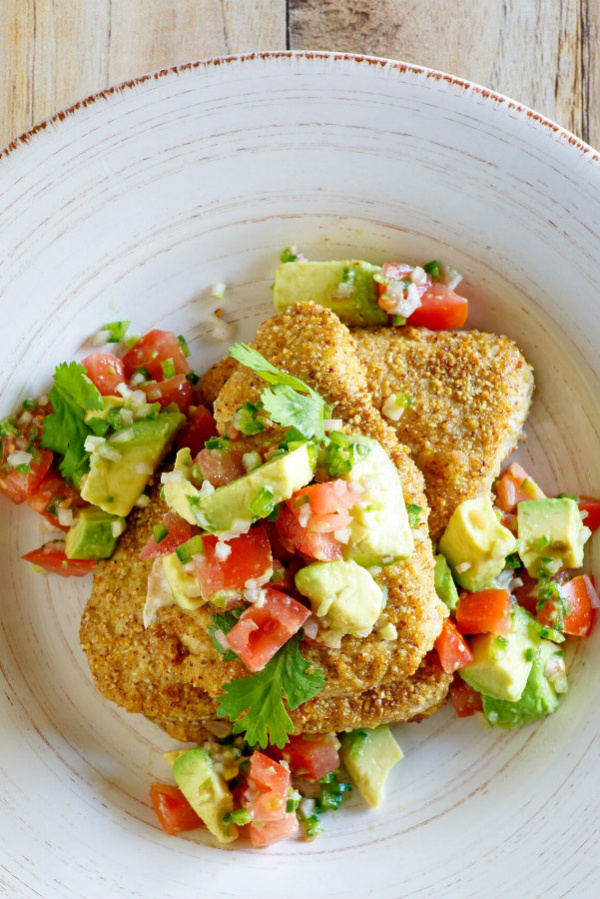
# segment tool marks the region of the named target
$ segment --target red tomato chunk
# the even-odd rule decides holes
[[[431,330],[442,330],[460,328],[465,324],[468,313],[468,303],[466,299],[460,296],[443,284],[439,283],[433,283],[421,298],[422,305],[413,312],[407,319],[407,324],[413,326],[424,326]]]
[[[81,559],[83,560],[68,559],[64,553],[64,541],[51,541],[38,549],[23,555],[22,559],[49,572],[66,577],[84,577],[96,567],[96,560]]]
[[[145,392],[149,403],[158,402],[163,409],[174,403],[178,406],[181,411],[185,416],[194,400],[194,390],[192,385],[182,373],[167,379],[159,381],[151,381],[140,384],[138,388]]]
[[[167,530],[166,536],[158,542],[153,535],[140,553],[140,558],[145,560],[152,559],[174,552],[177,547],[186,542],[193,536],[201,532],[199,528],[191,525],[178,515],[172,512],[167,512],[163,519],[163,525]]]
[[[592,603],[598,600],[593,579],[586,575],[582,575],[564,583],[559,586],[559,591],[566,604],[567,610],[563,624],[563,633],[581,637],[588,636],[591,631],[595,615],[595,609]],[[546,626],[551,627],[555,626],[556,609],[552,600],[548,600],[537,614],[538,620]]]
[[[446,673],[451,673],[463,667],[473,661],[473,657],[470,649],[467,643],[459,632],[454,622],[449,617],[444,620],[442,631],[435,642],[434,646],[438,653],[442,667]]]
[[[339,743],[334,734],[319,735],[307,734],[300,734],[292,737],[282,750],[275,747],[269,747],[269,753],[276,758],[287,761],[292,772],[309,780],[317,780],[338,768],[340,764],[340,760],[338,751]]]
[[[287,799],[291,781],[290,772],[282,765],[260,752],[256,751],[252,754],[248,780],[248,786],[242,797],[243,805],[254,815],[248,830],[252,845],[256,848],[262,848],[297,832],[299,828],[296,812],[286,812]]]
[[[585,525],[593,532],[597,530],[600,526],[600,500],[585,496],[580,498],[578,505]]]
[[[492,633],[505,636],[509,633],[511,607],[509,590],[504,589],[487,589],[475,593],[461,592],[455,615],[458,629],[462,634]]]
[[[150,797],[152,804],[163,830],[170,835],[175,835],[181,832],[196,829],[202,827],[203,823],[183,794],[176,786],[155,782],[150,786]]]
[[[313,559],[324,561],[342,560],[342,545],[335,537],[333,533],[317,532],[309,532],[307,528],[301,525],[296,514],[286,502],[283,506],[277,519],[276,525],[279,536],[288,552],[299,552]]]
[[[198,406],[191,411],[188,421],[178,433],[176,440],[178,448],[189,447],[192,457],[196,457],[200,451],[204,449],[204,445],[209,438],[218,436],[218,433],[215,420],[207,408],[203,406]]]
[[[507,469],[503,471],[495,486],[496,494],[496,500],[495,505],[504,513],[512,515],[516,514],[518,502],[545,498],[545,494],[521,466],[517,463],[512,463]]]
[[[482,700],[481,695],[458,676],[456,676],[450,688],[450,698],[454,706],[458,717],[467,717],[483,710]]]
[[[273,560],[267,533],[260,527],[254,527],[248,533],[224,542],[219,541],[217,537],[209,535],[203,537],[204,553],[195,558],[196,574],[204,599],[209,600],[221,593],[232,596],[240,595],[248,582],[262,579],[271,572]],[[217,548],[218,543],[229,548],[229,554],[220,559]]]
[[[164,331],[155,329],[142,336],[132,349],[123,358],[123,362],[128,379],[137,371],[144,368],[152,380],[161,381],[165,378],[167,370],[172,367],[174,374],[188,374],[191,370],[178,339],[174,332]]]
[[[199,466],[203,476],[215,487],[220,487],[242,476],[246,473],[243,463],[243,452],[218,449],[202,449],[196,456],[195,461]]]
[[[27,502],[35,511],[42,515],[55,527],[68,530],[69,526],[60,524],[58,517],[59,508],[82,508],[88,505],[80,496],[74,487],[66,483],[61,475],[51,467],[36,492],[29,497]]]
[[[228,644],[241,659],[250,671],[255,672],[261,670],[290,637],[295,634],[310,615],[310,610],[292,598],[270,587],[265,589],[265,599],[262,605],[254,604],[245,610],[236,624],[227,635]]]
[[[121,359],[111,353],[96,352],[86,357],[82,362],[90,379],[96,387],[102,396],[118,395],[116,389],[118,385],[126,382],[125,368]]]
[[[0,470],[0,489],[14,504],[21,504],[36,492],[49,470],[53,460],[53,452],[47,449],[40,450],[35,447],[29,451],[32,456],[25,472],[20,472],[15,469],[10,469],[7,463],[3,464]],[[10,453],[6,452],[4,457],[8,458]],[[7,444],[8,440],[3,441]]]

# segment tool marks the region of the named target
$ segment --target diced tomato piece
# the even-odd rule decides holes
[[[260,671],[290,637],[295,634],[310,615],[310,611],[298,601],[268,586],[265,590],[265,602],[261,605],[253,604],[244,611],[236,624],[227,635],[228,644],[251,672]]]
[[[433,330],[442,330],[458,328],[464,326],[468,313],[468,301],[463,297],[457,294],[442,283],[436,282],[431,285],[421,298],[422,305],[413,312],[407,319],[407,324],[414,326],[423,326]]]
[[[27,502],[35,511],[42,515],[55,527],[68,530],[69,526],[60,524],[58,517],[58,508],[82,508],[88,505],[80,496],[76,489],[71,485],[67,484],[62,476],[55,469],[51,467],[35,493],[28,498]]]
[[[210,535],[203,536],[204,553],[195,557],[196,576],[204,599],[213,600],[219,593],[223,599],[241,594],[248,581],[259,581],[271,574],[273,561],[270,544],[266,533],[262,527],[252,527],[249,532],[226,541],[219,541],[217,537]],[[220,552],[216,548],[218,543],[225,544],[230,550],[226,558],[219,558]]]
[[[387,262],[383,264],[381,271],[381,276],[385,279],[400,281],[405,279],[409,279],[415,267],[405,263]],[[431,284],[431,280],[429,276],[427,276],[426,284]],[[383,289],[386,285],[380,285]]]
[[[64,553],[64,541],[50,541],[40,548],[25,554],[21,558],[52,573],[58,574],[64,577],[83,577],[96,567],[96,560],[78,559],[68,559]]]
[[[215,487],[220,487],[242,476],[246,473],[242,460],[244,452],[216,449],[202,449],[196,456],[195,461],[199,466],[204,477]]]
[[[283,759],[289,763],[292,773],[310,780],[317,780],[340,766],[340,759],[338,751],[339,743],[334,734],[300,734],[292,737],[282,750],[271,746],[268,751],[276,758]]]
[[[545,498],[545,494],[527,473],[520,464],[515,462],[502,472],[495,485],[496,493],[496,506],[504,513],[515,515],[519,502]]]
[[[523,581],[523,585],[514,589],[513,592],[519,604],[535,616],[538,600],[539,580],[530,577],[525,569],[521,569],[518,574],[519,579]]]
[[[86,357],[82,362],[90,379],[94,384],[102,396],[117,395],[116,389],[118,385],[126,381],[124,364],[122,360],[113,354],[100,352],[96,352]]]
[[[324,561],[333,561],[342,559],[341,543],[334,537],[333,533],[326,533],[310,532],[299,523],[297,516],[288,505],[284,504],[277,519],[276,525],[278,533],[285,547],[291,552],[297,551],[313,559]]]
[[[172,361],[175,374],[188,374],[191,370],[178,339],[174,332],[155,329],[143,335],[135,345],[122,359],[128,379],[138,370],[145,369],[153,380],[160,381],[166,378],[162,363],[168,364],[168,360]]]
[[[205,406],[200,405],[191,411],[188,422],[183,427],[177,434],[176,442],[178,448],[189,447],[193,458],[197,456],[200,451],[204,449],[204,445],[209,438],[218,436],[218,432],[215,419]]]
[[[177,514],[169,511],[164,517],[162,524],[167,530],[167,534],[158,544],[153,534],[140,553],[140,559],[148,560],[171,553],[179,546],[201,531],[200,529],[190,524]]]
[[[467,717],[483,710],[481,694],[475,690],[458,676],[456,676],[450,687],[450,697],[456,711],[458,718]]]
[[[30,450],[32,457],[26,472],[20,472],[15,469],[11,469],[4,473],[8,466],[3,466],[3,473],[0,473],[0,491],[9,497],[14,504],[21,504],[36,492],[49,470],[53,460],[53,451],[46,449],[40,450],[35,447]]]
[[[593,532],[597,530],[600,526],[600,500],[585,496],[580,498],[578,505],[583,518],[584,524]]]
[[[563,633],[581,637],[588,636],[591,630],[595,615],[595,610],[592,602],[596,600],[595,595],[595,586],[592,579],[586,575],[581,575],[559,585],[559,591],[567,606],[567,613],[564,618],[563,627]],[[537,614],[538,620],[543,624],[550,627],[554,627],[556,610],[552,600],[548,600]]]
[[[251,757],[248,779],[249,785],[260,791],[275,791],[284,796],[289,788],[291,780],[290,771],[278,762],[256,749]]]
[[[359,498],[357,494],[352,490],[347,482],[341,479],[337,479],[308,486],[297,491],[293,495],[288,502],[292,509],[297,512],[301,510],[302,506],[308,501],[312,513],[319,515],[327,515],[351,508],[356,504]]]
[[[144,391],[150,403],[158,402],[163,409],[167,407],[174,402],[183,414],[187,415],[189,408],[194,400],[194,390],[192,385],[183,374],[179,374],[165,380],[144,382],[137,387]]]
[[[192,830],[202,827],[203,823],[181,791],[176,786],[155,782],[150,786],[150,798],[155,812],[164,831],[170,835],[175,835],[181,832]]]
[[[279,821],[262,825],[258,825],[250,824],[248,829],[251,843],[254,848],[264,848],[272,844],[298,832],[299,828],[298,818],[295,812],[290,812],[285,814]]]
[[[434,646],[438,653],[442,667],[446,673],[451,673],[463,667],[473,661],[473,656],[467,643],[459,632],[454,621],[450,618],[445,618],[442,630],[435,642]]]
[[[509,633],[511,607],[509,590],[503,589],[486,589],[475,593],[461,592],[455,615],[458,630],[463,634],[492,633],[505,636]]]

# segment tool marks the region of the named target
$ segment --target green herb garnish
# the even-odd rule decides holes
[[[257,434],[264,430],[264,424],[256,417],[260,407],[249,402],[245,402],[243,406],[236,410],[233,417],[233,424],[236,429],[246,436]]]
[[[102,396],[88,376],[85,367],[75,362],[61,364],[55,369],[53,385],[49,393],[49,400],[54,411],[43,419],[41,445],[58,453],[63,456],[59,468],[64,477],[70,479],[83,474],[87,469],[89,454],[84,447],[86,438],[95,432],[83,421],[87,410],[100,410],[104,408]]]
[[[439,282],[441,278],[439,262],[436,260],[432,260],[424,265],[423,268],[426,273],[430,275],[432,281]]]
[[[153,527],[153,535],[156,543],[159,544],[168,536],[168,528],[164,525],[160,524]]]
[[[164,380],[174,377],[176,373],[175,367],[173,359],[170,357],[160,362]]]
[[[235,625],[239,619],[242,613],[242,609],[235,609],[235,610],[213,615],[211,617],[212,625],[208,626],[208,632],[214,647],[219,653],[223,655],[225,661],[240,661],[238,656],[233,650],[222,647],[216,635],[217,630],[226,635]]]
[[[250,502],[248,507],[255,521],[256,520],[268,517],[274,511],[274,504],[273,500],[274,494],[272,489],[268,487],[262,487],[253,498]]]
[[[283,263],[292,262],[296,261],[298,257],[292,248],[288,247],[283,250],[280,255],[280,262]]]
[[[118,321],[105,324],[101,330],[108,332],[107,343],[117,343],[123,340],[128,329],[132,322],[128,320],[124,320],[122,321]]]
[[[188,344],[184,336],[182,335],[178,335],[178,341],[181,347],[183,353],[186,358],[190,357],[190,352]]]
[[[417,528],[419,523],[420,515],[422,511],[422,507],[416,504],[411,503],[407,508],[407,511],[410,529],[412,530]]]

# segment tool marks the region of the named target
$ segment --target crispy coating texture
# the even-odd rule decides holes
[[[378,686],[361,694],[325,698],[318,696],[290,713],[296,733],[321,733],[328,730],[338,732],[351,730],[360,727],[374,727],[383,724],[422,720],[437,711],[445,702],[452,677],[443,671],[435,653],[429,653],[415,674],[401,681]],[[217,702],[214,700],[214,714],[212,719],[192,719],[181,717],[167,717],[150,719],[174,738],[186,742],[200,742],[207,738],[217,720],[223,725],[223,720],[216,717]]]
[[[211,366],[204,375],[201,381],[201,389],[204,400],[211,405],[215,402],[219,393],[227,381],[238,367],[238,363],[233,358],[226,356]]]
[[[432,540],[440,538],[455,507],[464,500],[489,492],[504,460],[516,446],[529,411],[534,386],[532,370],[514,342],[504,336],[473,331],[439,332],[409,327],[398,329],[386,328],[358,329],[354,332],[369,391],[378,410],[390,394],[405,392],[412,396],[413,404],[393,426],[400,441],[406,444],[425,478],[427,496],[431,510],[429,524]]]
[[[408,446],[415,461],[425,478],[425,490],[430,507],[429,528],[433,541],[439,539],[457,505],[464,500],[489,493],[503,461],[516,447],[529,411],[534,385],[532,369],[514,342],[505,336],[474,331],[432,331],[422,328],[389,328],[353,329],[368,389],[378,410],[389,395],[401,392],[409,393],[414,401],[398,422],[390,422],[402,444]],[[207,371],[208,401],[214,402],[219,391],[236,369],[236,362],[226,357]]]

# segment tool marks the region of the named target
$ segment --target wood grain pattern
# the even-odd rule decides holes
[[[536,109],[594,145],[600,145],[600,55],[596,52],[600,31],[600,5],[594,0],[528,0],[527,4],[519,0],[462,0],[458,15],[456,0],[429,0],[415,5],[404,0],[389,0],[385,3],[363,0],[289,0],[291,49],[331,49],[385,56],[439,69],[490,87]]]
[[[0,92],[0,146],[62,108],[112,84],[155,70],[206,56],[235,53],[251,50],[282,49],[286,46],[286,0],[83,0],[0,0],[0,61],[3,88]]]

